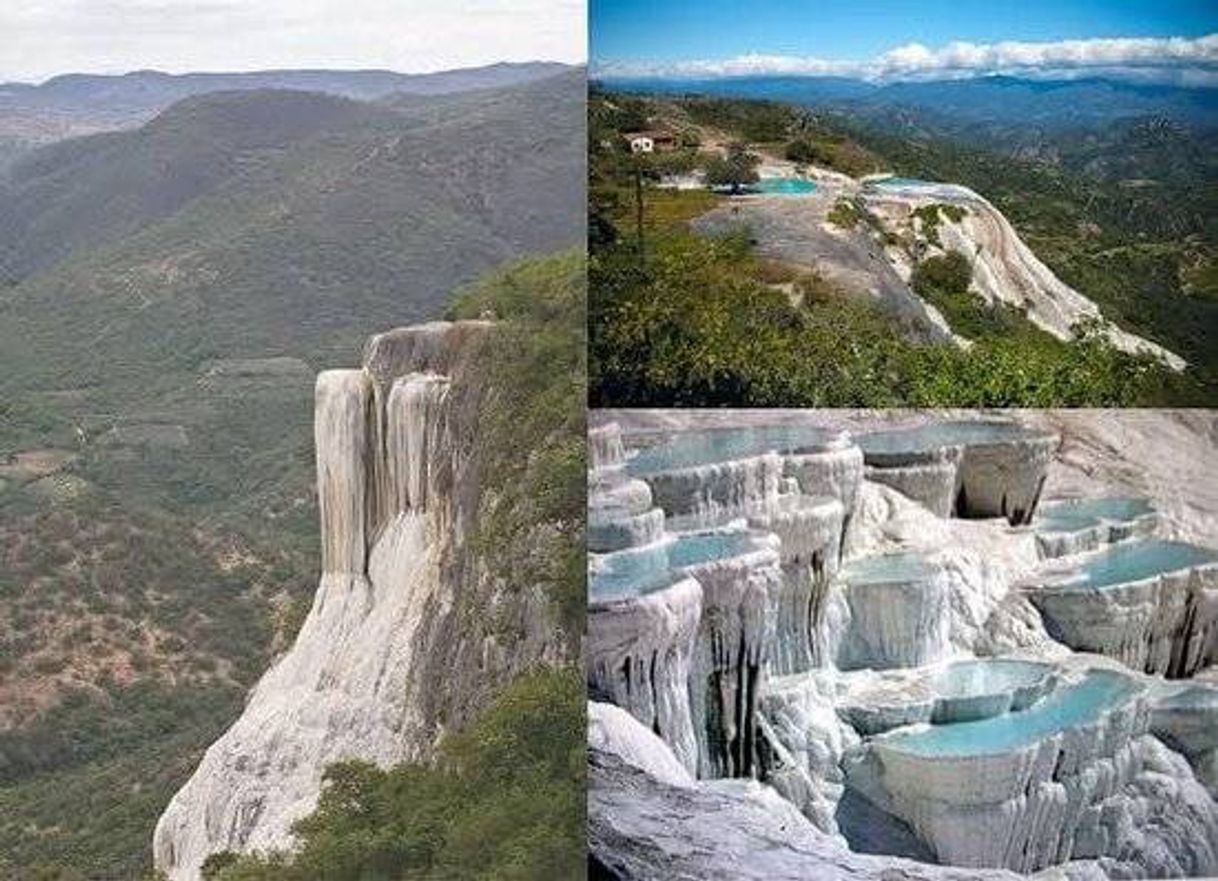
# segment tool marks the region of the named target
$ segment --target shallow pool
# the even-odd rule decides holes
[[[768,195],[808,195],[817,192],[817,186],[815,182],[804,178],[794,177],[763,177],[755,184],[750,187],[750,191]]]
[[[675,570],[742,555],[759,547],[756,535],[743,531],[696,533],[669,538],[646,547],[624,550],[599,557],[600,568],[590,577],[589,596],[591,600],[603,602],[643,595],[665,588],[681,578]]]
[[[895,553],[862,558],[849,564],[843,571],[842,577],[849,584],[871,584],[904,583],[932,578],[939,570],[920,555],[912,553]]]
[[[842,437],[840,432],[807,425],[773,425],[712,429],[680,432],[654,445],[642,448],[627,462],[627,471],[636,477],[677,469],[742,459],[770,452],[790,452],[825,449]]]
[[[1020,749],[1059,732],[1094,722],[1106,711],[1119,706],[1136,693],[1139,687],[1128,677],[1116,672],[1096,670],[1088,673],[1081,682],[1060,689],[1026,710],[995,716],[981,720],[936,726],[907,734],[898,734],[884,741],[883,747],[914,755],[930,757],[962,757],[998,754]]]
[[[1091,588],[1098,589],[1138,581],[1158,575],[1183,570],[1202,564],[1218,562],[1218,551],[1186,543],[1156,539],[1146,539],[1112,546],[1090,557],[1081,565],[1078,576],[1070,580],[1068,587]]]
[[[1041,504],[1037,525],[1042,531],[1072,532],[1094,527],[1105,521],[1127,522],[1155,512],[1148,499],[1132,497],[1110,497],[1067,500]]]
[[[946,446],[961,446],[1019,440],[1034,437],[1037,433],[1014,422],[977,420],[934,423],[916,427],[876,431],[858,435],[855,440],[865,453],[888,454],[929,452]]]

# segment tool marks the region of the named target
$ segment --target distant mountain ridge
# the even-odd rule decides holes
[[[73,136],[138,126],[171,105],[186,98],[219,91],[278,89],[316,92],[367,101],[398,93],[437,95],[522,84],[569,70],[570,66],[555,62],[507,63],[412,75],[386,70],[284,70],[172,74],[150,70],[114,75],[72,73],[58,76],[39,84],[13,82],[0,84],[0,171],[4,167],[5,141],[13,154],[19,144],[38,144]]]
[[[163,333],[173,327],[205,345],[233,352],[267,345],[313,354],[329,340],[348,349],[373,328],[431,317],[454,286],[520,253],[575,245],[583,237],[583,70],[577,69],[496,90],[438,96],[403,109],[323,95],[282,91],[226,92],[182,101],[141,128],[42,147],[17,165],[9,191],[0,190],[0,267],[15,286],[0,297],[0,322],[9,324],[13,371],[54,362],[45,350],[18,355],[20,327],[34,325],[74,348],[72,325],[94,310],[116,352],[152,353],[143,338],[154,314]],[[224,333],[216,323],[199,326],[198,315],[224,304]],[[65,325],[52,318],[52,310],[69,304],[74,318]]]
[[[1132,83],[1104,77],[1050,80],[1003,76],[877,84],[848,77],[752,76],[695,79],[655,78],[606,78],[605,83],[616,89],[652,93],[685,93],[774,100],[807,105],[848,104],[852,110],[886,113],[895,107],[913,108],[958,125],[997,123],[1029,123],[1055,128],[1110,122],[1147,115],[1161,115],[1193,126],[1218,127],[1218,89]]]

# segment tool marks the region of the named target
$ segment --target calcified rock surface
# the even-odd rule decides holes
[[[1064,283],[1028,248],[1002,213],[979,194],[963,186],[914,182],[907,184],[882,182],[862,188],[866,206],[884,222],[886,228],[900,235],[923,231],[913,212],[927,206],[944,204],[965,209],[959,221],[940,212],[937,230],[939,244],[929,243],[929,253],[954,250],[964,254],[972,262],[972,289],[988,302],[1002,303],[1025,310],[1027,317],[1038,326],[1062,340],[1072,339],[1074,326],[1090,321],[1099,323],[1108,339],[1118,348],[1128,352],[1152,354],[1176,370],[1184,369],[1185,362],[1178,356],[1159,345],[1121,329],[1104,320],[1096,303]],[[890,247],[890,258],[906,278],[911,270],[906,255]]]
[[[1218,415],[1191,413],[1019,413],[1014,431],[987,423],[980,439],[958,436],[983,413],[630,411],[604,414],[624,439],[615,462],[629,472],[635,449],[646,449],[636,479],[676,486],[666,472],[682,469],[667,538],[703,535],[687,529],[748,530],[770,535],[779,573],[751,607],[752,627],[728,631],[699,626],[692,653],[711,632],[747,634],[750,663],[722,669],[750,669],[749,687],[721,693],[735,699],[736,713],[726,720],[691,699],[691,726],[710,736],[696,747],[701,758],[716,732],[752,731],[726,762],[682,761],[682,748],[641,715],[600,710],[591,752],[590,841],[597,862],[622,878],[761,877],[873,878],[1002,877],[1001,868],[1054,880],[1199,876],[1218,873],[1218,743],[1211,734],[1216,706],[1208,558],[1189,564],[1187,582],[1155,552],[1135,563],[1152,569],[1125,587],[1125,566],[1090,563],[1110,549],[1126,553],[1141,541],[1188,540],[1204,556],[1218,539],[1218,494],[1204,477],[1218,467]],[[1053,585],[1075,586],[1087,578],[1130,591],[1125,615],[1106,591],[1089,591],[1098,611],[1075,616],[1109,656],[1085,653],[1040,614]],[[892,450],[861,442],[868,465],[842,486],[824,461],[797,477],[793,463],[801,452],[783,442],[817,435],[835,437],[832,460],[871,432],[896,432]],[[747,457],[721,433],[708,448],[733,453],[729,465],[663,449],[673,433],[752,424],[767,442]],[[718,573],[745,571],[725,544]],[[706,684],[695,663],[686,682],[693,695]],[[934,474],[890,474],[928,464]],[[904,443],[910,433],[930,441],[916,448]],[[671,566],[679,575],[699,580],[698,572]]]
[[[464,571],[462,545],[475,513],[480,484],[469,446],[486,380],[477,369],[482,345],[495,328],[488,322],[456,322],[402,328],[369,340],[362,369],[325,371],[316,386],[315,433],[323,570],[313,606],[290,650],[276,661],[251,693],[241,717],[209,749],[192,777],[171,801],[156,828],[153,847],[156,865],[176,881],[194,881],[206,856],[221,850],[248,851],[291,846],[290,825],[313,809],[326,765],[356,757],[383,765],[427,757],[442,729],[471,717],[494,684],[484,666],[508,676],[552,651],[542,606],[517,609],[523,620],[537,624],[517,645],[500,646],[467,632],[455,615],[460,595],[481,576]],[[436,683],[443,681],[445,696],[436,696]]]

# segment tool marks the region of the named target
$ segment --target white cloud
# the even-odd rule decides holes
[[[247,70],[290,67],[386,68],[404,72],[420,72],[503,61],[548,60],[583,62],[586,57],[586,21],[584,0],[216,0],[1,0],[0,15],[0,80],[36,81],[65,72],[124,72],[145,67],[175,72],[206,70]]]
[[[1159,80],[1212,85],[1218,77],[1218,33],[1198,38],[1129,38],[1074,40],[1051,42],[1004,42],[989,44],[953,42],[935,50],[919,43],[905,44],[866,61],[831,60],[813,57],[748,54],[726,59],[687,61],[660,64],[596,62],[593,73],[602,76],[663,76],[693,78],[775,74],[821,76],[848,76],[880,81],[957,77],[1001,73],[1035,76],[1075,76],[1101,72],[1146,80]]]

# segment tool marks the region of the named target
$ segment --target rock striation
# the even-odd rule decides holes
[[[1192,544],[1151,539],[1121,544],[1063,563],[1038,575],[1027,588],[1029,598],[1041,610],[1051,635],[1075,649],[1112,656],[1133,669],[1175,678],[1188,677],[1218,660],[1218,553]]]

